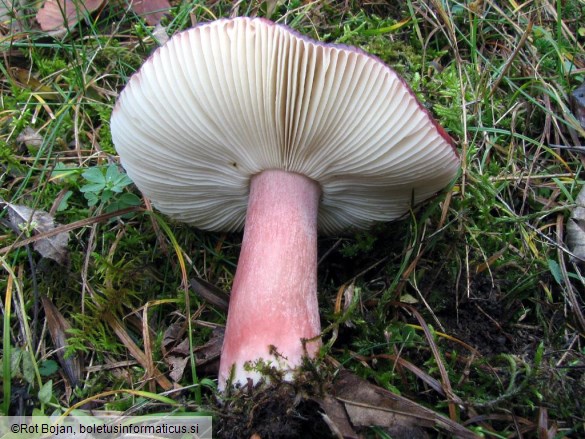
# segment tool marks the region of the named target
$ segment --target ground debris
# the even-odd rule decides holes
[[[349,420],[354,427],[360,427],[377,426],[386,428],[393,438],[427,437],[423,428],[439,428],[447,432],[453,437],[474,439],[479,436],[457,423],[413,401],[372,384],[348,371],[342,370],[333,385],[333,394],[336,400],[343,404]]]
[[[46,212],[41,210],[36,210],[23,205],[19,205],[0,201],[0,204],[4,204],[5,208],[8,212],[8,217],[10,226],[16,233],[21,232],[27,234],[39,234],[53,230],[58,226],[55,222],[53,216]],[[68,256],[67,248],[69,239],[69,232],[62,232],[52,236],[34,241],[34,249],[40,253],[43,257],[51,259],[63,265],[67,262]]]
[[[577,262],[585,263],[585,186],[579,193],[575,201],[576,205],[573,210],[570,218],[567,224],[567,244]]]

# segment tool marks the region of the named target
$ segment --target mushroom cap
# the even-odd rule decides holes
[[[431,196],[449,183],[457,173],[460,161],[451,139],[417,100],[410,88],[396,73],[377,58],[356,48],[317,42],[265,19],[240,17],[203,24],[177,34],[155,52],[131,78],[116,103],[111,120],[112,138],[128,175],[160,211],[178,220],[209,230],[235,231],[243,227],[246,214],[250,179],[266,169],[280,169],[304,175],[318,182],[323,190],[319,213],[319,229],[328,234],[354,227],[368,227],[374,222],[392,220],[403,215],[411,206]]]

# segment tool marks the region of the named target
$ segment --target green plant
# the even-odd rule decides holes
[[[82,177],[88,182],[78,189],[83,193],[90,207],[98,205],[98,203],[103,206],[110,206],[106,211],[118,210],[127,207],[135,206],[140,204],[140,200],[136,195],[129,193],[123,193],[124,189],[133,182],[125,173],[120,172],[117,165],[111,164],[104,168],[96,167],[90,168],[82,173]]]

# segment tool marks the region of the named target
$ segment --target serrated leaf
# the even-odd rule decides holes
[[[107,184],[110,185],[114,183],[119,176],[120,174],[116,166],[114,165],[110,165],[106,168],[105,179]]]
[[[132,180],[125,174],[120,172],[116,165],[111,165],[107,167],[106,176],[106,184],[107,188],[113,191],[118,193],[122,191],[124,187],[132,183]]]
[[[106,182],[106,178],[103,172],[100,168],[93,167],[88,169],[84,172],[83,171],[82,177],[88,181],[94,183],[101,183],[105,186]]]
[[[104,190],[101,195],[101,201],[104,203],[106,203],[111,200],[114,194],[111,190]]]
[[[86,192],[84,195],[84,196],[88,201],[88,206],[91,207],[97,204],[99,200],[99,199],[98,195],[94,192]]]
[[[80,192],[85,193],[98,193],[102,191],[105,187],[105,183],[90,183],[85,185],[80,188]]]

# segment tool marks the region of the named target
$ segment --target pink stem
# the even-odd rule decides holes
[[[219,388],[223,390],[231,376],[233,384],[246,385],[249,377],[256,384],[262,375],[256,370],[247,370],[259,359],[285,372],[288,379],[292,378],[292,370],[302,363],[302,356],[314,357],[320,346],[320,341],[313,341],[303,346],[301,339],[310,339],[319,335],[320,329],[317,295],[317,213],[321,191],[317,183],[303,175],[277,170],[267,170],[253,177],[251,183],[248,208],[240,257],[231,295],[226,329],[219,370]]]

